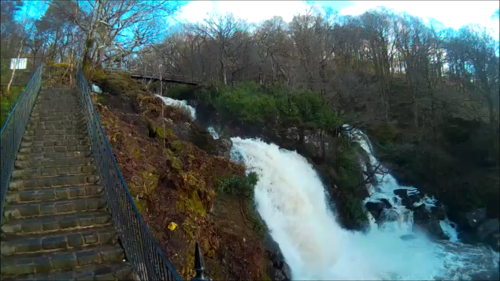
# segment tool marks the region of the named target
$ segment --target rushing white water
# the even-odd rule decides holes
[[[485,275],[473,275],[497,270],[499,255],[488,248],[463,244],[458,241],[456,230],[448,220],[441,221],[442,230],[450,237],[450,241],[433,241],[420,234],[412,232],[413,214],[401,204],[401,200],[394,196],[393,190],[404,188],[410,194],[419,192],[416,188],[399,186],[394,178],[388,172],[384,177],[378,175],[379,185],[369,186],[370,196],[366,201],[386,199],[391,203],[398,219],[387,223],[380,227],[372,220],[372,228],[368,233],[352,232],[342,229],[336,220],[334,211],[330,209],[325,190],[316,172],[306,159],[295,152],[284,150],[273,144],[269,144],[253,139],[232,138],[231,157],[237,161],[243,161],[247,167],[247,172],[254,171],[259,175],[259,180],[255,188],[255,198],[257,209],[267,225],[271,235],[277,243],[292,271],[292,279],[297,280],[446,280],[468,280],[472,277],[482,279]],[[378,164],[368,138],[358,130],[357,138],[360,144],[367,152],[372,165]],[[197,112],[184,101],[180,101],[160,96],[166,105],[188,109],[194,121]],[[429,207],[436,203],[435,199],[424,196],[421,201]],[[214,128],[209,126],[208,130],[215,139],[219,137]]]
[[[182,109],[188,111],[192,120],[196,120],[196,109],[186,103],[188,102],[184,100],[178,100],[163,96],[157,94],[154,96],[156,96],[162,99],[165,104],[165,105]]]
[[[255,198],[257,209],[267,225],[271,235],[278,244],[292,270],[292,279],[298,280],[395,280],[467,279],[472,274],[484,271],[490,271],[498,266],[498,254],[484,247],[472,246],[450,241],[433,241],[420,234],[412,234],[412,239],[401,239],[402,235],[411,233],[411,228],[406,227],[412,219],[411,213],[407,212],[409,219],[391,227],[380,228],[374,227],[368,233],[352,232],[342,229],[335,219],[334,211],[330,210],[324,188],[317,174],[305,158],[294,152],[281,149],[277,146],[253,139],[232,138],[233,145],[231,153],[233,159],[245,163],[249,172],[254,170],[260,177],[255,189]],[[388,197],[383,194],[388,192],[379,187],[373,187],[372,196]],[[396,181],[389,178],[388,190],[400,188]],[[414,192],[415,188],[407,188]]]
[[[219,139],[219,135],[216,131],[212,126],[209,126],[207,129],[207,130],[211,135],[213,138],[214,139]]]

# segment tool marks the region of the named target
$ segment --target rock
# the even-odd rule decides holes
[[[405,234],[407,235],[402,235],[400,238],[405,241],[413,240],[417,238],[415,235],[411,234]]]
[[[397,189],[393,191],[394,194],[398,196],[402,199],[407,198],[408,196],[407,189]]]
[[[500,224],[498,219],[490,219],[485,221],[480,225],[479,226],[476,231],[476,235],[479,240],[479,241],[483,241],[487,240],[490,236],[497,234],[500,232]]]
[[[431,217],[430,213],[427,211],[426,206],[425,204],[422,204],[420,205],[414,209],[413,213],[414,217],[414,222],[418,224],[424,225],[428,223]]]
[[[219,156],[221,156],[229,159],[230,157],[230,152],[232,147],[232,143],[230,139],[222,138],[217,140],[216,141],[216,154]]]
[[[271,277],[273,281],[283,281],[287,280],[282,271],[283,270],[277,269],[273,269],[272,271],[272,275]]]
[[[392,205],[391,204],[387,199],[383,198],[379,200],[383,203],[384,203],[386,208],[392,208]]]
[[[444,232],[441,227],[439,220],[432,218],[427,225],[427,229],[429,233],[433,235],[439,239],[444,239],[448,240],[449,238]]]
[[[446,218],[446,214],[444,206],[440,205],[442,206],[437,207],[433,206],[431,208],[431,214],[436,218],[439,220],[445,220]]]
[[[450,239],[444,232],[441,227],[439,220],[435,217],[431,215],[431,214],[427,209],[425,204],[422,204],[414,209],[414,222],[418,227],[422,229],[429,234],[430,234],[439,239]]]
[[[385,204],[382,202],[367,202],[365,205],[366,209],[370,212],[375,219],[378,219],[382,211],[385,207]]]
[[[387,222],[397,221],[399,216],[398,212],[394,209],[384,209],[381,214],[379,219],[382,221],[389,221]]]
[[[481,208],[470,212],[464,213],[455,214],[451,213],[450,215],[452,220],[456,221],[460,229],[467,231],[476,229],[479,225],[487,219],[486,213],[486,209],[485,208]]]
[[[263,241],[266,254],[268,258],[272,263],[274,268],[276,268],[281,269],[283,265],[284,261],[284,258],[277,242],[275,242],[269,233],[266,233],[266,234]]]
[[[287,263],[285,262],[284,262],[281,270],[282,270],[283,273],[288,280],[291,280],[291,269]]]
[[[498,252],[500,251],[500,234],[497,233],[490,236],[486,239],[485,239],[484,243],[490,246],[494,250]]]

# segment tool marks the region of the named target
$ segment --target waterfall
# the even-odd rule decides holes
[[[317,173],[304,157],[293,151],[281,149],[276,144],[269,144],[257,139],[243,139],[236,137],[232,139],[231,158],[235,161],[245,163],[248,172],[257,172],[259,179],[254,191],[254,196],[257,210],[266,223],[272,237],[277,243],[292,271],[292,279],[297,280],[452,280],[485,279],[481,274],[498,270],[499,254],[486,247],[463,244],[457,238],[456,230],[448,219],[439,222],[443,230],[450,238],[449,242],[432,240],[421,234],[412,232],[413,215],[394,194],[394,190],[405,189],[411,194],[418,194],[418,189],[399,185],[392,175],[382,166],[386,176],[377,175],[378,184],[367,186],[370,195],[364,202],[377,202],[385,198],[391,203],[397,215],[396,221],[386,223],[381,227],[373,221],[370,231],[366,233],[347,231],[337,223],[335,210],[331,209],[325,189]],[[360,131],[352,130],[350,135],[366,151],[372,166],[379,164],[373,153],[373,149],[368,137]],[[189,111],[194,120],[197,112],[184,101],[180,101],[160,96],[166,105],[180,107]],[[418,204],[425,203],[427,207],[433,206],[437,201],[424,195]],[[219,137],[214,128],[209,126],[208,131],[215,139]],[[401,239],[410,233],[413,239]]]
[[[431,240],[422,234],[416,233],[412,234],[413,239],[401,239],[402,234],[413,233],[411,228],[412,218],[410,211],[403,211],[404,206],[398,205],[397,214],[406,214],[405,219],[398,226],[382,228],[374,227],[367,233],[353,232],[341,228],[335,217],[335,210],[330,209],[324,188],[316,172],[306,159],[295,152],[281,149],[274,144],[270,144],[254,139],[242,139],[237,137],[231,139],[233,143],[231,154],[232,159],[244,162],[248,172],[254,171],[260,176],[254,192],[257,210],[267,225],[271,235],[277,243],[292,271],[292,280],[436,280],[450,279],[459,280],[468,279],[471,275],[494,270],[498,267],[498,254],[485,247],[466,245],[459,242]],[[390,191],[401,188],[392,176],[386,175],[387,182],[372,188],[372,192],[368,200],[393,197],[388,195]],[[361,143],[371,150],[369,142]],[[413,192],[417,192],[416,188],[406,187]],[[431,198],[427,198],[428,203],[435,202]],[[398,204],[397,200],[390,198],[394,204]],[[375,161],[375,157],[370,152],[369,156]]]
[[[219,135],[216,131],[214,127],[210,126],[207,129],[207,130],[213,138],[214,139],[219,139]]]
[[[196,120],[196,109],[191,106],[189,106],[185,100],[178,100],[163,96],[157,94],[154,96],[161,98],[165,105],[178,108],[186,111],[189,112],[190,116],[192,120]]]

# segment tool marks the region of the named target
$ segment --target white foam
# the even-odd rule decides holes
[[[216,131],[212,126],[209,126],[207,129],[207,130],[211,135],[213,138],[214,139],[219,139],[219,135]]]
[[[162,99],[165,104],[165,105],[169,106],[183,109],[188,111],[192,120],[196,120],[196,109],[191,106],[189,106],[185,100],[178,100],[163,96],[157,94],[154,96],[156,96]]]
[[[419,234],[412,234],[413,239],[400,239],[412,231],[404,226],[413,225],[412,215],[407,212],[401,221],[388,222],[381,228],[376,227],[376,222],[371,221],[372,229],[366,234],[359,232],[352,232],[342,229],[335,219],[335,212],[329,209],[324,188],[316,172],[306,159],[295,152],[284,150],[273,144],[268,144],[256,139],[231,138],[233,144],[231,152],[232,159],[245,162],[248,172],[253,171],[260,176],[254,192],[257,210],[267,225],[273,238],[278,244],[292,270],[292,279],[297,280],[429,280],[440,278],[465,278],[472,272],[493,268],[498,265],[498,255],[485,248],[469,246],[448,241],[434,242]],[[385,191],[378,191],[381,197],[387,195]]]

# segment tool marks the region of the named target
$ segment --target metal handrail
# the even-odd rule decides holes
[[[27,124],[35,102],[41,87],[41,80],[43,69],[43,64],[41,64],[33,75],[23,92],[21,93],[6,120],[0,132],[0,190],[1,194],[0,203],[0,220],[3,225],[3,220],[4,202],[10,179],[14,166],[17,155],[25,130]]]
[[[89,85],[84,76],[81,65],[79,65],[77,71],[77,83],[79,90],[79,96],[86,120],[88,135],[91,142],[91,146],[96,165],[101,175],[101,181],[104,187],[107,198],[108,205],[111,210],[113,223],[117,231],[128,260],[129,260],[135,272],[141,280],[183,280],[170,262],[143,220],[134,203],[120,171],[103,129],[96,110],[92,101],[89,89]]]
[[[169,79],[173,80],[184,81],[192,83],[201,83],[201,80],[197,80],[192,76],[177,75],[164,73],[160,76],[159,72],[155,72],[150,70],[143,71],[145,70],[137,69],[124,69],[110,68],[106,68],[103,70],[110,72],[125,72],[131,75],[136,76],[144,76],[149,78],[160,79],[164,80]]]

